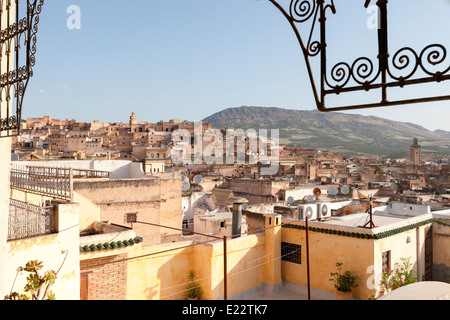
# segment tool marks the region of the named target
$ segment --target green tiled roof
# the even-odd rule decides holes
[[[117,248],[121,248],[131,246],[135,244],[139,243],[143,241],[143,237],[136,237],[134,238],[130,238],[129,240],[117,241],[95,244],[80,246],[80,252],[83,253],[106,250],[112,250]]]
[[[373,234],[362,233],[356,232],[352,232],[340,230],[323,228],[313,227],[309,227],[309,231],[341,236],[352,237],[362,239],[375,239],[375,240],[384,238],[407,231],[433,222],[435,219],[429,219],[413,224],[407,225],[402,227]],[[286,224],[281,227],[303,230],[307,229],[304,225]]]

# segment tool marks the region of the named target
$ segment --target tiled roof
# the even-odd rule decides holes
[[[136,238],[131,238],[128,240],[108,242],[103,243],[95,244],[80,246],[80,252],[83,253],[106,250],[112,250],[117,248],[121,248],[131,246],[135,244],[137,244],[143,241],[143,237],[134,237]]]

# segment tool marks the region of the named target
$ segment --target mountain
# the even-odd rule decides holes
[[[390,157],[405,156],[409,153],[409,149],[413,138],[417,137],[422,147],[423,152],[429,152],[450,155],[450,132],[441,130],[431,131],[416,124],[394,121],[372,116],[363,116],[336,112],[324,113],[317,111],[294,110],[278,108],[256,107],[243,106],[238,108],[229,108],[214,114],[204,119],[203,122],[210,122],[214,128],[221,128],[229,127],[237,129],[280,129],[280,144],[287,145],[296,145],[306,148],[314,148],[337,153],[352,154],[363,154]]]

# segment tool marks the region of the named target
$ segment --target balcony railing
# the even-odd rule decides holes
[[[72,201],[73,199],[73,180],[76,179],[99,178],[109,178],[110,172],[106,171],[92,170],[66,168],[50,167],[26,166],[12,166],[10,172],[10,187],[22,191],[51,197],[57,199]]]
[[[37,206],[13,199],[10,199],[8,226],[8,241],[22,239],[50,234],[55,232],[54,207],[43,207]]]
[[[64,168],[42,167],[27,166],[23,167],[17,166],[19,167],[11,167],[10,174],[10,187],[19,190],[36,194],[48,196],[55,198],[69,201],[72,199],[73,187],[73,175],[71,175],[71,169]]]

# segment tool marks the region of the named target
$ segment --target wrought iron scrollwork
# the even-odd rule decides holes
[[[0,25],[7,25],[0,32],[0,101],[1,108],[0,131],[0,137],[19,135],[23,100],[29,80],[33,75],[33,68],[36,62],[38,23],[39,25],[39,17],[45,0],[27,0],[25,7],[21,7],[22,0],[0,0]],[[20,18],[22,11],[25,16]]]
[[[331,111],[357,109],[435,101],[450,100],[450,96],[440,96],[389,101],[388,96],[388,88],[398,87],[402,88],[409,85],[433,82],[440,82],[450,79],[450,64],[446,64],[448,56],[446,48],[440,44],[433,44],[425,47],[420,53],[409,47],[398,49],[391,59],[388,48],[388,16],[387,12],[388,0],[381,0],[377,1],[380,17],[380,24],[378,32],[378,49],[377,62],[365,57],[360,57],[352,63],[340,62],[331,67],[331,71],[328,70],[327,62],[326,25],[326,15],[328,11],[336,15],[337,10],[333,0],[328,5],[326,0],[291,0],[287,10],[275,0],[268,0],[281,11],[293,28],[303,52],[317,106],[320,111]],[[345,105],[337,107],[326,107],[325,101],[327,95],[338,95],[345,92],[368,91],[381,88],[381,101],[368,104]],[[311,66],[310,59],[320,55],[321,64],[320,77],[320,85],[316,86],[316,77]],[[301,33],[299,26],[304,26],[309,21],[310,28],[305,38]],[[320,39],[314,41],[315,29],[320,28]],[[367,0],[364,5],[367,8],[371,1]],[[308,39],[306,43],[302,39]]]

